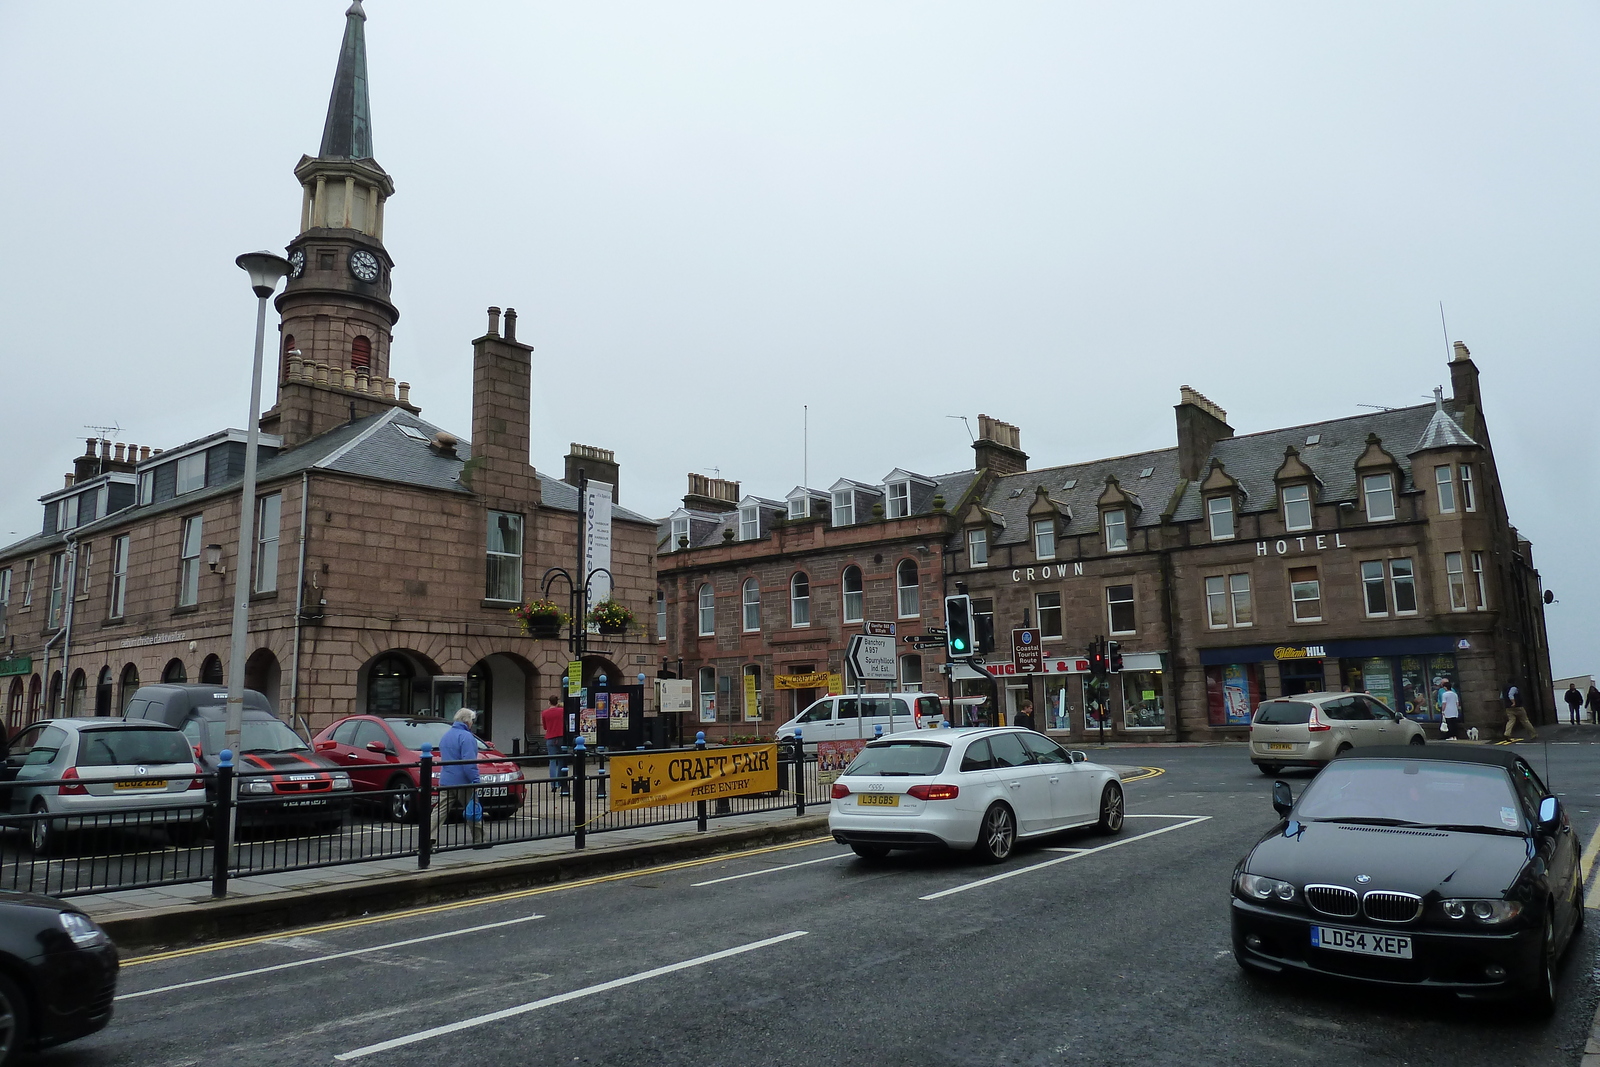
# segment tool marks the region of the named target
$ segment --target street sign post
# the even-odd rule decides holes
[[[1040,673],[1044,671],[1041,638],[1041,630],[1037,627],[1012,630],[1013,652],[1013,661],[1017,673]]]
[[[871,636],[883,636],[892,637],[896,636],[896,626],[895,622],[867,621],[864,625],[864,634]]]
[[[857,679],[894,681],[896,677],[895,641],[892,637],[861,635],[852,635],[846,656],[846,663]]]

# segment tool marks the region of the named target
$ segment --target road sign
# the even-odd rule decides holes
[[[865,634],[873,636],[885,636],[892,637],[896,636],[896,624],[892,622],[886,622],[866,621],[865,626]]]
[[[894,681],[896,677],[895,641],[892,637],[861,635],[852,636],[846,656],[846,664],[857,678],[865,680],[885,680]]]
[[[1041,640],[1041,631],[1038,627],[1012,630],[1013,652],[1013,660],[1017,673],[1039,673],[1043,671],[1043,660]]]

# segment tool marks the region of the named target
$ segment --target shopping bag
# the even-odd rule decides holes
[[[475,791],[463,810],[463,820],[471,822],[480,822],[483,818],[483,808]]]

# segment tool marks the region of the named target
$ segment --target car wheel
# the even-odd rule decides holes
[[[1336,755],[1340,755],[1352,750],[1353,746],[1350,742],[1343,742],[1336,748]]]
[[[1409,744],[1415,746],[1421,746],[1425,744],[1425,738],[1420,734],[1414,736],[1410,739]]]
[[[1537,1017],[1547,1017],[1554,1013],[1556,1005],[1556,971],[1557,957],[1554,932],[1554,902],[1547,904],[1538,962],[1535,972],[1530,976],[1526,1001],[1528,1007]]]
[[[27,1040],[29,1021],[28,1003],[16,985],[6,977],[0,974],[0,1065],[12,1063]]]
[[[413,821],[413,799],[411,791],[414,787],[410,779],[403,775],[396,775],[388,783],[385,788],[392,791],[385,800],[390,820],[399,823],[407,823]]]
[[[46,818],[36,818],[30,822],[28,830],[30,848],[35,854],[46,855],[52,851],[60,835],[51,825],[53,820]],[[34,802],[30,812],[38,817],[49,813],[44,800],[39,799]]]
[[[1104,788],[1100,804],[1100,815],[1097,829],[1104,833],[1115,834],[1121,831],[1124,821],[1124,796],[1120,785],[1114,782],[1108,782]]]
[[[887,857],[890,851],[888,846],[872,844],[862,844],[858,843],[851,846],[857,856],[867,860],[881,860]]]
[[[1003,803],[995,803],[986,811],[981,824],[976,849],[987,862],[998,863],[1007,859],[1013,850],[1016,839],[1016,824],[1012,810]]]
[[[1271,777],[1280,774],[1282,769],[1281,766],[1276,764],[1261,763],[1257,765],[1260,772],[1265,776]]]

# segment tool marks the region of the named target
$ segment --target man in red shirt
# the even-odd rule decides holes
[[[560,788],[561,795],[569,796],[569,787],[566,780],[567,770],[566,760],[557,758],[564,753],[565,713],[559,697],[552,694],[549,706],[542,711],[541,719],[547,755],[551,757],[549,764],[549,774],[552,789]]]

